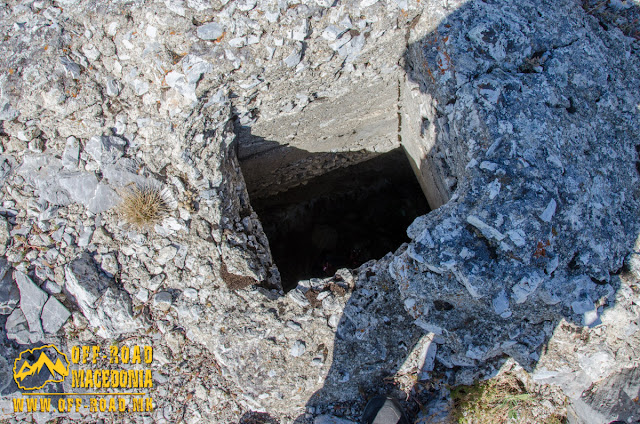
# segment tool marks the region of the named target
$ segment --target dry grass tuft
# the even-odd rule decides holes
[[[118,209],[119,215],[130,224],[138,229],[142,230],[151,228],[156,224],[160,223],[164,217],[168,214],[169,210],[167,203],[163,198],[161,188],[156,186],[147,184],[148,185],[134,185],[126,189],[121,195],[123,200]]]

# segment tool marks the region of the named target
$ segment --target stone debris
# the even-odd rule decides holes
[[[304,341],[298,340],[296,341],[295,341],[290,350],[290,352],[291,356],[295,357],[299,357],[303,355],[306,349],[306,345]]]
[[[11,275],[11,272],[6,269],[0,271],[3,276],[0,280],[0,283],[2,287],[0,291],[0,313],[3,315],[7,315],[11,313],[20,302],[20,292]],[[0,257],[0,262],[4,261],[6,263],[5,259]]]
[[[48,295],[32,282],[31,279],[19,271],[14,271],[14,278],[20,292],[20,308],[29,328],[31,343],[42,340],[42,323],[40,318],[43,307],[47,301]]]
[[[315,424],[355,424],[356,422],[357,421],[353,421],[339,418],[334,416],[328,415],[320,415],[315,418],[313,422]]]
[[[126,146],[126,141],[119,137],[115,136],[93,136],[87,143],[84,148],[84,151],[88,154],[101,166],[115,163],[123,154],[124,147]]]
[[[220,24],[213,22],[198,26],[196,33],[199,38],[205,40],[216,40],[220,38],[224,33],[224,28]]]
[[[53,334],[57,333],[70,316],[70,312],[54,297],[50,296],[43,308],[41,314],[42,325],[43,329],[46,333]]]
[[[65,267],[66,282],[65,287],[74,298],[78,306],[91,325],[96,328],[96,333],[102,337],[113,337],[118,334],[134,332],[143,327],[143,323],[133,317],[131,309],[131,300],[129,295],[125,292],[116,288],[106,276],[100,274],[92,258],[88,253],[84,253]]]
[[[16,308],[7,318],[5,326],[7,336],[10,340],[14,340],[20,344],[29,344],[40,340],[41,334],[37,333],[31,334],[27,320],[20,308]]]
[[[6,251],[6,246],[10,238],[9,230],[9,226],[7,220],[3,217],[0,216],[0,254],[2,254]]]
[[[242,415],[266,412],[279,422],[349,423],[358,421],[367,396],[385,391],[390,380],[403,396],[427,396],[424,388],[473,382],[494,374],[508,356],[532,373],[535,382],[561,388],[570,401],[569,412],[585,422],[639,419],[622,393],[637,395],[637,351],[640,344],[638,209],[639,76],[637,6],[515,0],[507,6],[478,1],[358,1],[335,4],[328,0],[290,2],[171,0],[149,4],[116,4],[79,0],[67,8],[45,1],[0,8],[2,76],[0,80],[0,316],[8,340],[0,349],[8,363],[23,347],[52,342],[66,349],[79,344],[137,343],[154,346],[154,411],[139,419],[145,422],[241,422]],[[340,269],[332,276],[304,280],[285,295],[262,225],[252,208],[247,185],[267,196],[305,183],[308,179],[371,157],[402,145],[418,168],[432,212],[416,219],[407,230],[409,243],[354,270]],[[128,227],[116,209],[123,189],[145,183],[165,186],[169,215],[151,230]],[[270,152],[281,161],[272,169],[262,166],[255,182],[246,168],[252,159]],[[63,422],[110,422],[106,414],[45,415]],[[0,360],[1,407],[10,411],[13,389]],[[423,410],[445,415],[447,393]],[[7,418],[22,423],[31,418],[18,414]]]
[[[71,169],[77,169],[79,162],[79,145],[78,140],[72,136],[67,139],[66,143],[65,148],[62,155],[62,164],[64,168]]]
[[[154,308],[158,309],[160,311],[167,312],[170,308],[172,304],[172,295],[168,292],[160,292],[154,295],[152,304]]]

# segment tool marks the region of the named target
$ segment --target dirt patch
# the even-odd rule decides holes
[[[226,264],[222,261],[221,268],[221,276],[223,280],[226,284],[230,290],[238,290],[243,289],[252,285],[259,283],[254,279],[247,276],[242,276],[230,273],[227,269]]]

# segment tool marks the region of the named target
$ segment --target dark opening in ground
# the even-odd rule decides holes
[[[371,259],[379,259],[408,240],[406,229],[415,218],[426,213],[430,210],[416,177],[403,150],[399,148],[358,164],[332,171],[310,180],[306,184],[266,198],[252,199],[252,206],[259,216],[269,241],[272,254],[281,275],[283,288],[287,291],[295,287],[298,281],[315,277],[323,278],[334,274],[341,267],[354,268]]]

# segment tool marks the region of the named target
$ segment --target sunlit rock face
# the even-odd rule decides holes
[[[2,348],[2,407],[11,411],[10,359],[35,342],[52,342],[64,349],[77,344],[109,346],[115,339],[154,347],[155,410],[147,416],[157,421],[236,422],[248,411],[264,411],[286,423],[335,414],[356,422],[367,397],[402,379],[407,392],[427,381],[466,383],[492,375],[509,356],[532,373],[535,381],[557,385],[572,399],[573,413],[585,422],[635,418],[626,398],[611,393],[634,394],[639,340],[638,239],[640,112],[637,3],[594,4],[574,1],[322,1],[169,1],[144,4],[65,0],[9,4],[0,7],[0,144],[0,260]],[[320,213],[362,225],[366,234],[347,238],[356,247],[376,253],[351,260],[352,247],[339,246],[340,220],[307,225],[293,262],[319,256],[303,277],[292,277],[285,294],[275,252],[284,241],[272,233],[302,220],[295,211],[319,202],[357,202],[339,193],[355,184],[374,186],[349,176],[356,168],[374,174],[401,170],[404,178],[384,177],[399,188],[376,203],[361,202],[362,213],[321,206]],[[164,214],[147,228],[132,226],[118,208],[131,186],[156,188]],[[305,199],[262,221],[259,210],[275,198]],[[405,162],[383,162],[397,151]],[[79,415],[73,419],[95,422],[96,416]],[[380,226],[372,216],[394,223]]]

